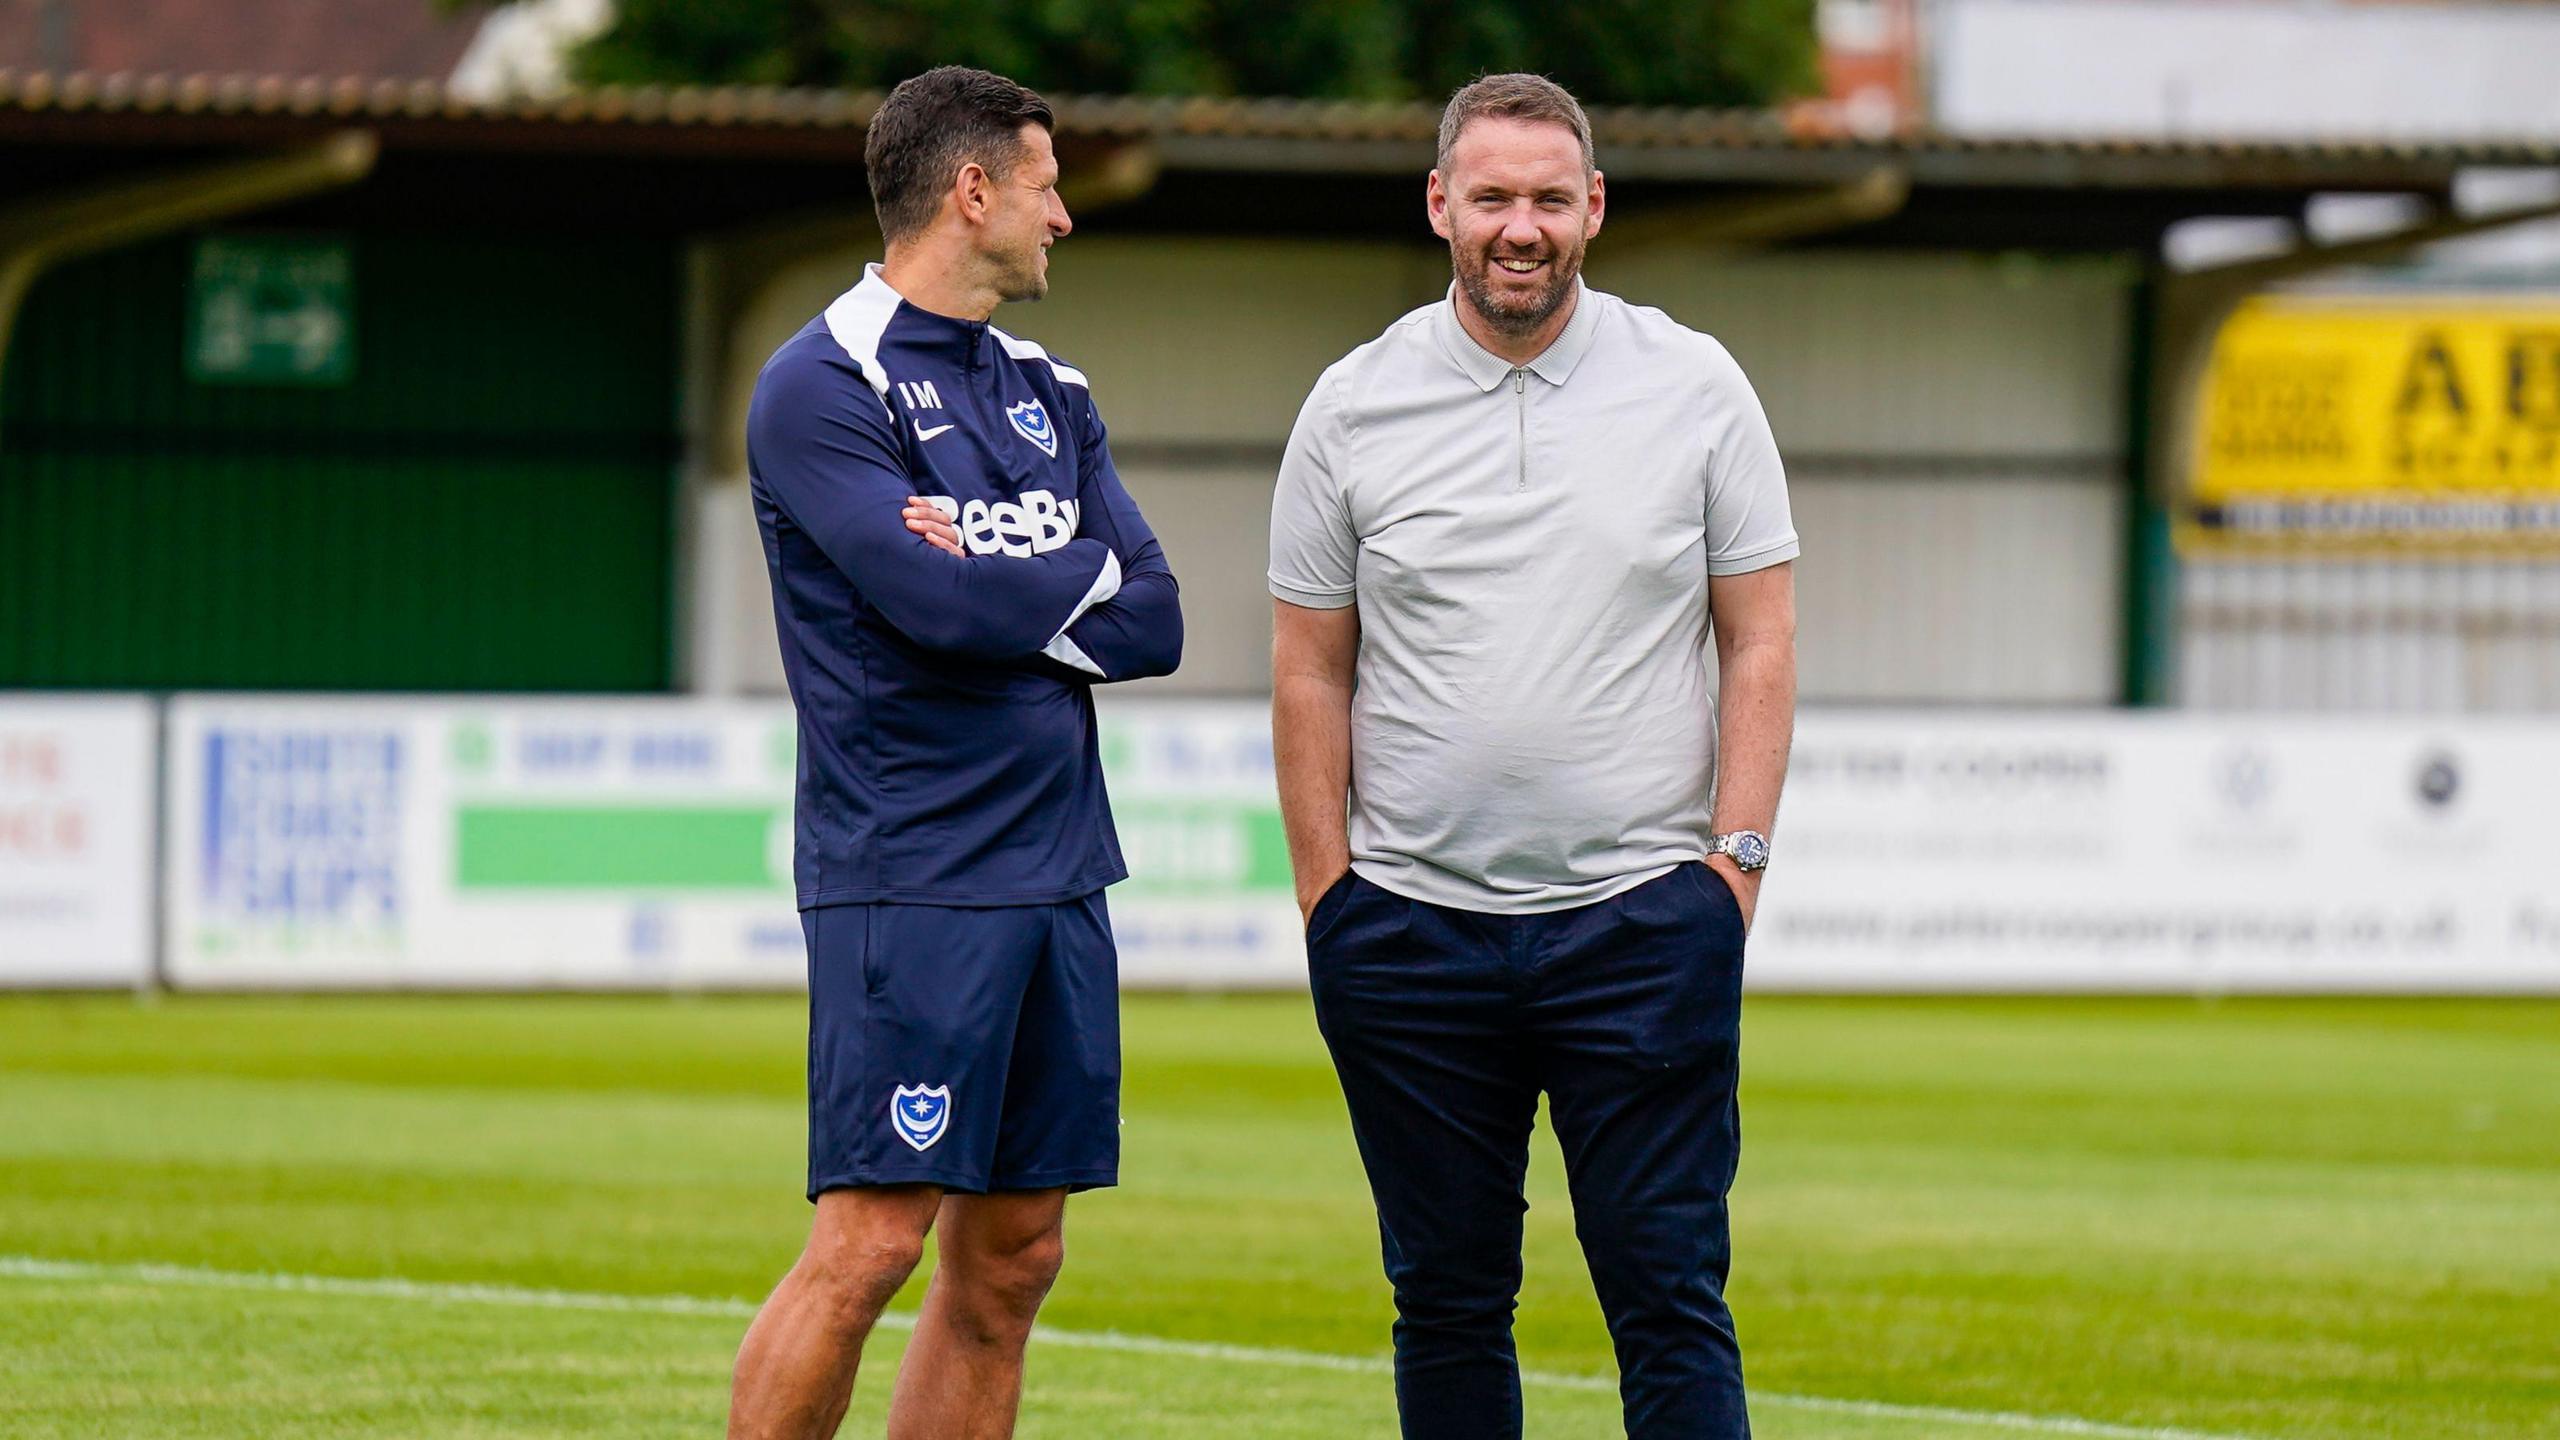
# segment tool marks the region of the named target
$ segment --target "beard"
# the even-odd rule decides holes
[[[1038,258],[1039,252],[1035,252],[1007,268],[998,278],[998,292],[1002,301],[1009,303],[1038,301],[1044,298],[1050,285]]]
[[[1460,287],[1477,313],[1497,330],[1518,336],[1533,332],[1550,319],[1572,293],[1584,256],[1584,247],[1578,243],[1571,249],[1530,253],[1504,252],[1502,258],[1547,260],[1548,266],[1544,283],[1528,293],[1496,291],[1493,280],[1495,251],[1483,248],[1465,249],[1452,241],[1453,267]]]
[[[1030,236],[1018,243],[999,240],[979,250],[979,261],[991,287],[1003,303],[1038,301],[1044,298],[1050,286],[1043,261],[1045,248],[1039,243],[1045,231],[1035,230]]]

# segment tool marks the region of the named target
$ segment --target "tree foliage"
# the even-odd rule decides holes
[[[1438,99],[1481,73],[1524,70],[1552,76],[1589,103],[1686,106],[1761,105],[1808,89],[1815,59],[1811,0],[1303,0],[619,0],[616,23],[579,52],[574,69],[590,83],[725,83],[878,89],[939,63],[987,67],[1048,92]]]

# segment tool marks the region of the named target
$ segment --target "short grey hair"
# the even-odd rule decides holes
[[[1583,108],[1567,89],[1540,75],[1524,73],[1485,75],[1455,92],[1445,107],[1438,131],[1437,165],[1445,171],[1457,140],[1467,125],[1477,119],[1496,118],[1553,123],[1571,129],[1579,142],[1586,173],[1596,168],[1590,126]]]

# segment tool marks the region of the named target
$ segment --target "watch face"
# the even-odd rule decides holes
[[[1755,833],[1743,832],[1732,837],[1732,856],[1740,867],[1746,870],[1754,870],[1765,866],[1769,853],[1769,843],[1763,838]]]

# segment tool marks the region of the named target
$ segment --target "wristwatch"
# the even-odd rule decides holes
[[[1708,849],[1711,854],[1721,854],[1731,858],[1739,869],[1745,872],[1756,872],[1766,868],[1770,855],[1770,843],[1766,836],[1754,830],[1739,830],[1711,836]]]

